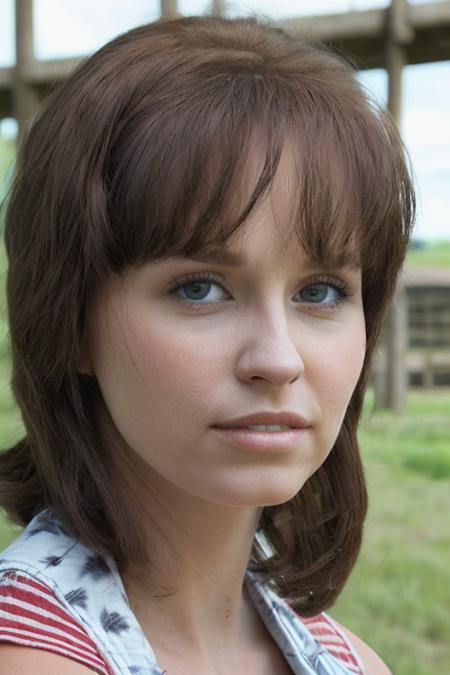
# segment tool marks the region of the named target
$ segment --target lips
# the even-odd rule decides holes
[[[301,429],[311,426],[309,422],[305,418],[298,414],[290,411],[275,412],[271,411],[262,411],[259,412],[225,421],[224,422],[213,426],[225,429],[236,428],[242,429],[252,425],[286,425],[292,428]]]

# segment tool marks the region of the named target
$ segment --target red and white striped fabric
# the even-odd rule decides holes
[[[95,644],[83,629],[66,610],[50,588],[30,576],[14,572],[9,577],[7,572],[2,575],[0,586],[0,641],[7,641],[56,653],[77,661],[89,667],[95,672],[105,675],[112,675],[113,672],[98,651]],[[363,674],[348,643],[336,625],[324,613],[313,617],[300,619],[316,639],[336,658],[344,663],[348,669],[358,675]]]
[[[113,672],[98,651],[95,644],[83,629],[66,610],[50,588],[28,576],[13,572],[11,582],[8,584],[8,573],[4,573],[0,585],[0,640],[54,652],[77,661],[102,675],[112,675]]]
[[[327,615],[322,613],[313,617],[301,619],[313,636],[336,658],[344,663],[348,670],[352,671],[358,675],[362,675],[363,672],[352,650],[345,637],[333,621]]]

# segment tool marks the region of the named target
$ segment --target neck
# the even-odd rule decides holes
[[[130,567],[122,574],[123,582],[132,608],[141,625],[154,643],[157,637],[168,643],[176,637],[176,641],[189,647],[189,653],[223,652],[228,654],[239,651],[245,641],[247,645],[261,638],[261,624],[244,590],[244,579],[254,537],[262,509],[255,507],[233,507],[209,503],[185,492],[172,489],[162,490],[151,492],[158,495],[157,500],[150,498],[150,490],[140,496],[140,512],[145,521],[151,569],[138,569]]]

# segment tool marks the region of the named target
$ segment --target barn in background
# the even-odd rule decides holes
[[[421,267],[409,265],[405,268],[404,281],[406,292],[408,327],[407,365],[409,384],[429,387],[443,385],[450,386],[450,269]]]

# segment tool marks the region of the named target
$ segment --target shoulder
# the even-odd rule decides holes
[[[0,643],[0,675],[22,675],[25,673],[33,673],[33,675],[60,675],[62,672],[65,675],[87,675],[97,672],[77,662],[65,657],[39,649],[32,648],[15,644],[4,643]]]
[[[392,675],[391,671],[378,655],[361,639],[334,619],[332,620],[342,632],[359,657],[364,668],[364,675]]]
[[[58,675],[62,672],[75,675],[92,672],[97,672],[108,675],[109,667],[95,644],[79,622],[66,608],[56,596],[51,588],[24,572],[11,569],[0,572],[0,675],[17,675],[27,672],[31,672],[37,675]]]

